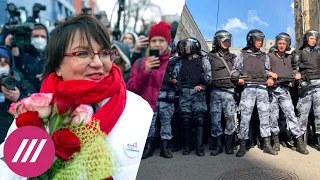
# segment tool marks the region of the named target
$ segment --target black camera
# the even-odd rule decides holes
[[[11,40],[11,46],[14,47],[19,47],[23,48],[25,44],[29,44],[30,42],[31,30],[32,32],[33,26],[29,24],[31,23],[26,23],[22,24],[20,15],[21,15],[20,11],[18,10],[25,10],[25,8],[23,7],[17,8],[15,4],[11,3],[8,3],[7,6],[6,10],[7,10],[10,16],[9,21],[5,23],[2,34],[5,36],[9,35],[7,34],[11,34],[14,36]]]
[[[4,86],[6,89],[10,90],[14,90],[18,83],[16,79],[15,79],[11,76],[8,74],[2,74],[0,75],[0,79],[2,86]]]
[[[46,10],[46,6],[38,3],[35,3],[33,7],[33,12],[40,12],[41,10],[44,11]]]
[[[30,41],[30,39],[32,30],[34,26],[34,24],[32,23],[23,23],[25,24],[17,25],[6,25],[5,27],[9,33],[13,35],[13,39],[12,37],[11,42],[12,47],[24,47],[24,45],[32,43]]]
[[[23,7],[17,8],[14,3],[9,3],[8,2],[6,10],[10,13],[10,18],[8,22],[4,26],[2,34],[5,36],[9,35],[7,34],[11,34],[14,36],[11,40],[11,46],[14,47],[18,47],[24,50],[24,51],[28,51],[29,47],[31,43],[31,34],[37,19],[39,18],[39,15],[40,11],[45,11],[47,6],[37,3],[34,4],[32,10],[33,11],[32,16],[28,17],[27,16],[27,21],[23,23],[21,20],[19,10],[25,10],[25,8]]]

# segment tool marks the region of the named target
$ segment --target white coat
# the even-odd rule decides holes
[[[135,180],[136,178],[145,144],[149,130],[153,115],[153,111],[148,102],[143,99],[139,96],[127,90],[127,99],[125,108],[120,118],[112,130],[108,135],[107,140],[115,152],[120,168],[118,173],[113,176],[113,180]],[[23,180],[27,179],[16,174],[12,172],[4,162],[0,160],[0,180]],[[8,131],[7,136],[17,129],[16,125],[14,121]],[[105,104],[109,99],[107,99],[95,105],[98,108]],[[0,158],[2,158],[3,154],[4,142],[0,146]]]

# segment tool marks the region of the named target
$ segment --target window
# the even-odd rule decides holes
[[[59,14],[62,14],[62,5],[59,1],[58,4]]]
[[[69,12],[66,6],[65,9],[65,16],[68,17],[69,17]]]

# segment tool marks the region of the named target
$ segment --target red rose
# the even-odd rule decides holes
[[[20,114],[16,119],[16,126],[19,128],[25,126],[34,126],[42,128],[44,127],[44,124],[42,119],[38,117],[38,112],[36,111],[27,111],[27,112]]]
[[[61,159],[66,161],[71,159],[71,157],[75,152],[79,152],[81,148],[79,138],[73,133],[67,129],[62,129],[64,130],[58,130],[53,133],[52,137],[55,147],[55,153],[57,157]]]
[[[67,94],[61,93],[57,93],[55,97],[54,98],[54,104],[56,105],[57,109],[59,115],[64,115],[62,114],[69,115],[69,114],[64,114],[67,113],[69,109],[71,111],[68,113],[70,113],[79,105],[75,104],[75,100],[74,97],[66,95]]]

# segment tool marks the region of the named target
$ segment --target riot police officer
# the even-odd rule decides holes
[[[276,74],[276,79],[274,79],[274,86],[270,88],[272,95],[270,119],[272,124],[271,125],[271,129],[273,140],[275,150],[280,151],[279,132],[280,131],[278,123],[279,115],[279,105],[287,118],[289,127],[293,135],[296,137],[297,151],[303,154],[307,154],[310,153],[306,149],[303,143],[302,137],[303,133],[301,130],[294,111],[294,107],[292,101],[289,90],[289,85],[293,83],[292,81],[294,76],[297,74],[293,72],[291,63],[292,59],[292,55],[285,52],[290,51],[291,37],[286,33],[279,33],[275,38],[275,48],[276,48],[274,52],[269,52],[268,55],[270,59],[271,68],[272,72]]]
[[[197,39],[193,38],[188,38],[180,43],[178,48],[181,55],[181,59],[176,65],[174,69],[173,76],[177,78],[180,93],[179,106],[180,118],[183,123],[183,140],[184,138],[183,147],[183,155],[186,155],[190,154],[190,133],[191,123],[192,117],[195,122],[196,128],[196,154],[199,156],[203,156],[205,155],[203,146],[204,124],[207,109],[206,100],[205,90],[206,86],[210,83],[211,79],[211,67],[209,61],[206,57],[201,54],[201,47],[200,43]]]
[[[274,75],[270,70],[270,61],[268,56],[263,52],[259,50],[262,46],[265,36],[260,30],[254,29],[248,32],[246,39],[247,41],[247,46],[241,50],[240,54],[236,57],[234,66],[232,70],[231,75],[234,81],[238,82],[239,85],[244,85],[239,106],[241,115],[240,122],[240,148],[235,156],[240,157],[245,156],[246,150],[246,143],[249,138],[249,127],[250,121],[254,107],[256,101],[259,116],[260,124],[260,133],[263,140],[263,151],[273,155],[279,154],[272,148],[270,140],[271,135],[270,128],[270,123],[269,116],[270,112],[269,95],[267,88],[267,86],[272,86],[274,82],[272,78]],[[238,77],[241,75],[247,76],[245,81],[244,78]]]
[[[299,71],[301,73],[297,73],[297,79],[301,78],[303,82],[300,91],[301,91],[297,106],[297,110],[299,115],[298,120],[301,124],[301,129],[303,133],[307,133],[308,118],[311,107],[313,103],[314,119],[315,117],[316,141],[317,149],[320,150],[320,49],[317,45],[319,40],[319,33],[314,30],[308,30],[304,35],[303,44],[299,50],[295,51],[294,55],[293,68],[295,71]]]
[[[234,60],[236,55],[229,52],[229,48],[231,44],[232,34],[225,30],[221,30],[216,32],[213,40],[213,46],[212,51],[208,55],[211,65],[212,73],[212,77],[210,101],[210,108],[212,128],[211,131],[211,135],[213,138],[212,144],[213,150],[211,153],[212,157],[222,153],[222,134],[226,134],[226,154],[233,154],[233,146],[232,148],[233,135],[235,128],[235,121],[234,117],[236,106],[234,97],[235,89],[235,85],[231,81],[230,76],[231,70],[234,64]],[[226,120],[226,125],[224,133],[221,124],[221,115],[224,111],[224,116]]]

